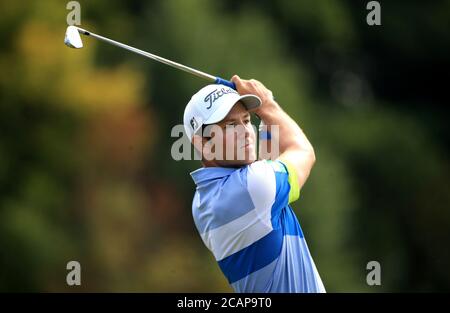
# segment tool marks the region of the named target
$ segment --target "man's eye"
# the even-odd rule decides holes
[[[250,120],[245,120],[244,122],[245,124],[249,124],[250,122]]]

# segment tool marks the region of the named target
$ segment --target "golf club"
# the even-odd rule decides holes
[[[205,79],[216,84],[220,84],[225,85],[232,88],[236,90],[236,86],[233,82],[217,77],[189,67],[173,61],[158,56],[127,45],[110,39],[96,34],[81,28],[74,26],[68,26],[65,36],[64,43],[69,47],[78,49],[84,47],[80,35],[80,33],[84,35],[93,37],[100,40],[130,51],[143,56],[186,72]]]

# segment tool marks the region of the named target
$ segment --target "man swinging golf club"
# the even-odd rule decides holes
[[[197,187],[192,206],[194,221],[203,241],[213,254],[231,285],[238,292],[325,292],[323,284],[310,254],[297,218],[289,204],[296,201],[315,161],[313,148],[297,124],[280,107],[273,99],[271,91],[255,80],[242,80],[236,75],[229,81],[102,36],[75,26],[67,26],[64,42],[67,46],[78,49],[84,47],[80,34],[91,37],[143,56],[215,83],[202,88],[187,104],[184,114],[184,127],[188,137],[202,157],[203,168],[191,173]],[[260,160],[256,161],[256,133],[250,122],[250,111],[258,115],[268,128],[263,137],[268,147],[271,140],[276,140],[277,148],[260,154]]]
[[[214,84],[204,87],[193,96],[187,105],[184,114],[184,125],[186,133],[197,151],[201,154],[203,167],[190,174],[197,186],[192,205],[194,222],[204,243],[213,254],[225,276],[236,292],[326,292],[308,248],[299,223],[289,204],[299,199],[300,190],[306,181],[315,161],[315,154],[312,146],[296,122],[286,114],[272,96],[272,92],[257,80],[242,80],[237,76],[233,76],[232,81],[236,86],[237,91],[226,86]],[[256,113],[267,127],[266,140],[277,140],[279,156],[272,151],[264,159],[256,160],[256,133],[250,122],[250,112]],[[271,138],[271,129],[278,131],[278,138]]]

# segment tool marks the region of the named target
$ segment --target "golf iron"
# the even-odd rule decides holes
[[[80,34],[93,37],[100,40],[135,53],[159,62],[189,73],[207,80],[213,83],[225,85],[232,88],[236,90],[236,86],[233,82],[217,77],[189,67],[181,64],[141,50],[119,42],[110,39],[96,34],[81,28],[74,26],[68,26],[65,36],[64,43],[69,47],[78,49],[83,47],[83,43],[81,39]]]

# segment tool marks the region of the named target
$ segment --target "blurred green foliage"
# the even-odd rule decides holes
[[[273,91],[279,103],[299,123],[315,147],[317,162],[299,200],[294,206],[327,291],[448,291],[450,286],[448,241],[450,237],[448,131],[444,71],[449,56],[449,1],[417,4],[404,1],[392,3],[382,2],[382,27],[370,27],[365,24],[365,3],[345,1],[234,1],[178,0],[118,2],[120,1],[80,1],[84,28],[225,78],[234,74],[260,80]],[[161,292],[232,291],[195,230],[191,214],[191,202],[195,187],[188,173],[201,165],[196,161],[174,161],[170,156],[172,126],[181,123],[184,107],[191,95],[204,85],[204,81],[88,38],[80,52],[63,45],[67,11],[64,1],[48,0],[36,2],[0,2],[0,166],[0,291],[140,291]],[[82,263],[82,286],[66,286],[66,265],[72,259]],[[373,259],[382,265],[382,286],[370,287],[366,284],[366,264]]]

